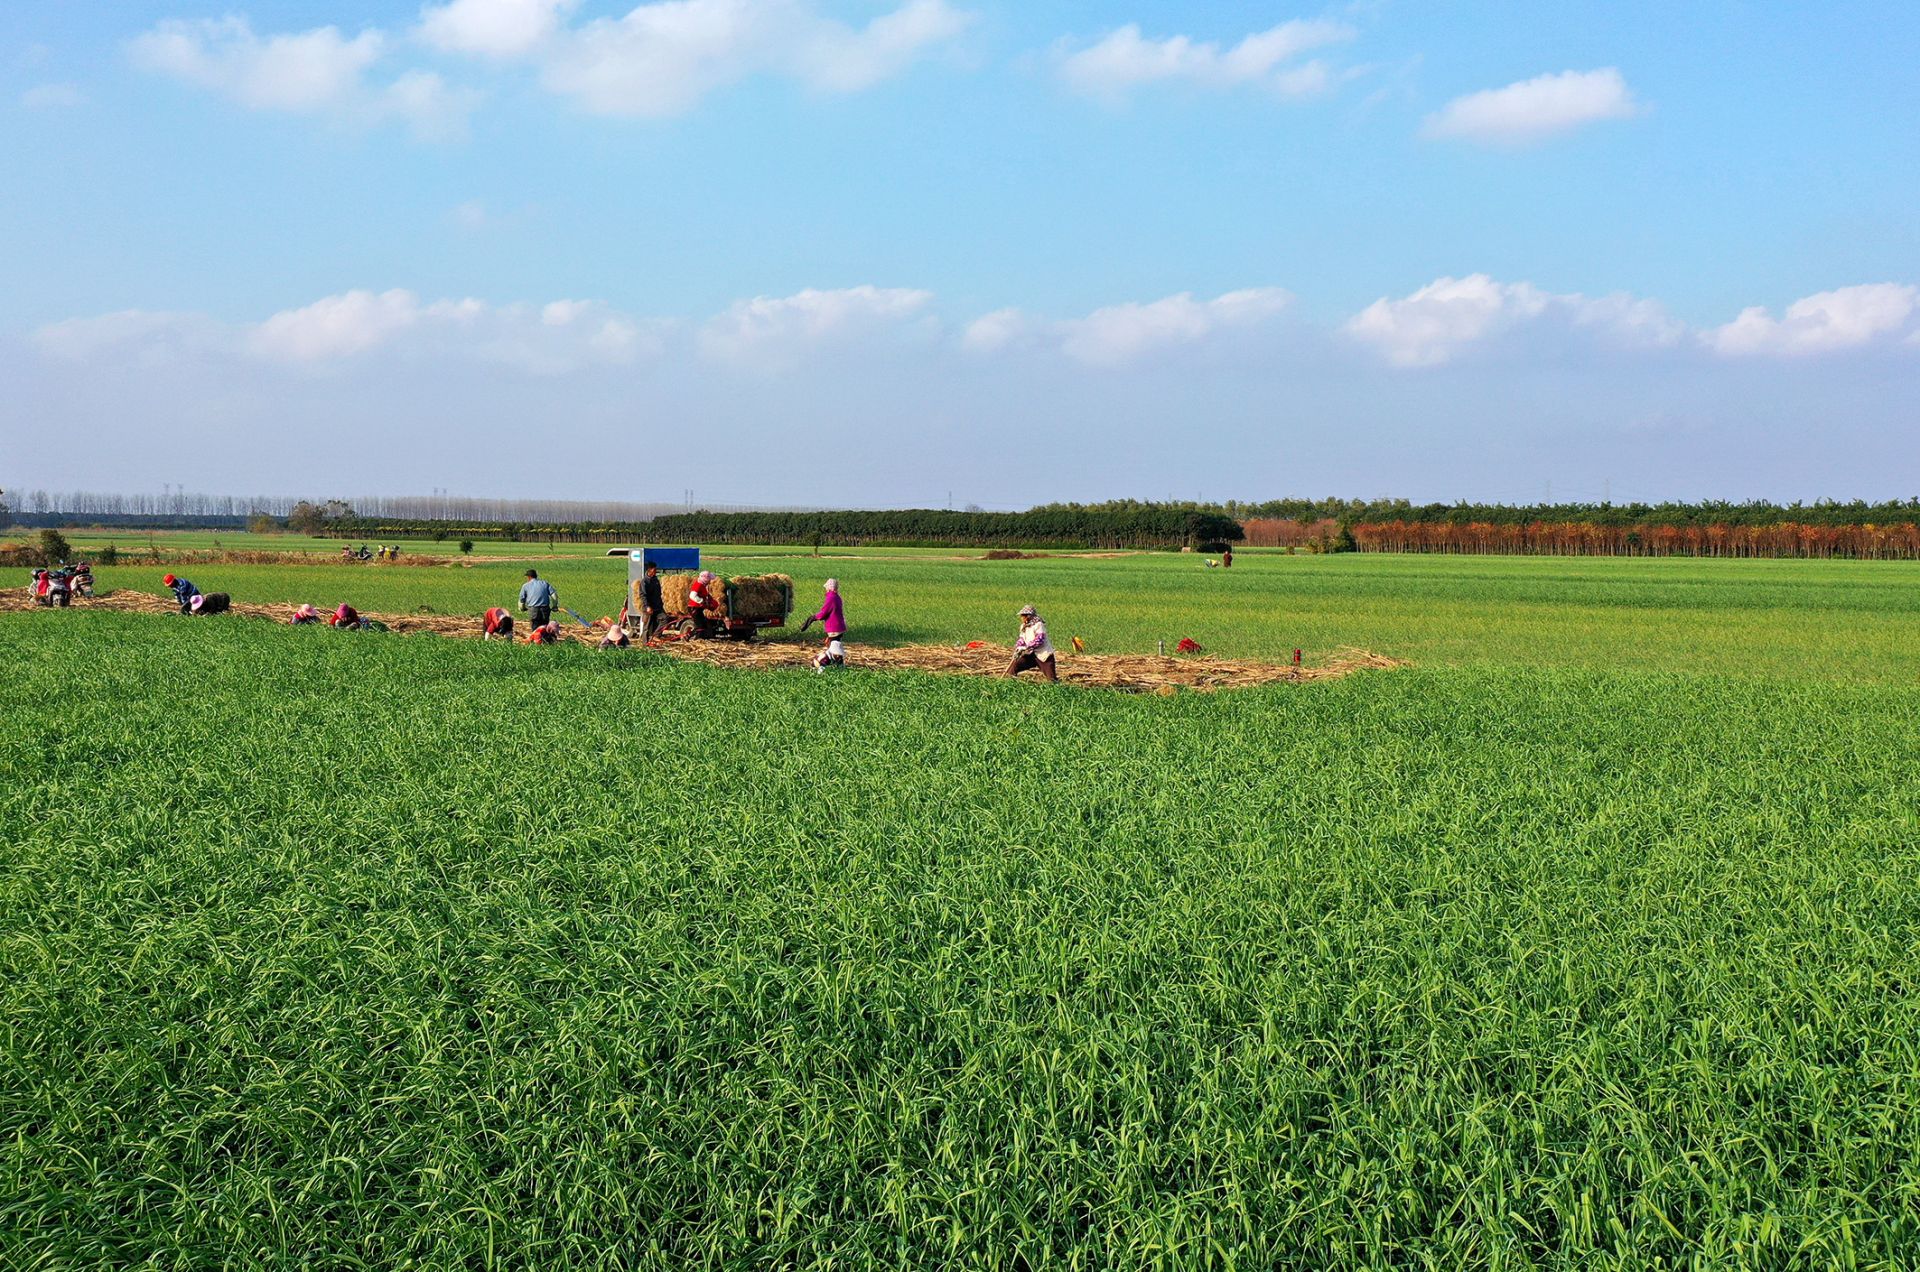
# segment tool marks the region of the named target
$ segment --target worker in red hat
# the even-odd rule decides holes
[[[364,625],[362,620],[355,609],[349,604],[342,602],[337,608],[329,622],[330,626],[337,629],[357,629]]]
[[[182,613],[192,613],[192,599],[200,594],[200,589],[189,580],[177,577],[169,572],[163,579],[163,584],[172,590]]]

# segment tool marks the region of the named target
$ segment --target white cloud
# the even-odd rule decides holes
[[[597,19],[558,35],[543,61],[544,85],[595,114],[656,118],[682,113],[713,90],[761,72],[786,75],[827,93],[858,91],[900,72],[930,46],[951,39],[972,22],[972,16],[940,0],[913,0],[857,29],[820,15],[807,0],[661,0],[635,7],[623,17]]]
[[[1038,345],[1053,348],[1084,364],[1106,367],[1116,366],[1165,348],[1198,343],[1223,331],[1255,325],[1279,313],[1292,299],[1282,288],[1258,288],[1231,292],[1204,302],[1185,292],[1150,302],[1129,302],[1097,309],[1083,318],[1049,323],[1033,319],[1016,309],[1001,309],[975,320],[963,333],[962,346],[973,353],[991,353],[1021,345]]]
[[[459,134],[476,100],[470,92],[450,88],[436,73],[410,69],[382,87],[369,84],[366,73],[389,50],[386,36],[372,29],[350,38],[331,25],[302,33],[259,36],[244,17],[231,16],[216,20],[167,20],[129,42],[129,52],[136,65],[218,92],[248,108],[309,115],[328,115],[352,122],[371,123],[391,119],[403,120],[424,138]]]
[[[1395,365],[1410,367],[1435,366],[1448,362],[1463,351],[1529,325],[1551,321],[1570,328],[1584,329],[1616,344],[1645,347],[1671,345],[1683,337],[1686,329],[1656,302],[1619,295],[1598,298],[1546,292],[1529,283],[1502,283],[1480,273],[1463,278],[1443,277],[1401,299],[1379,299],[1345,324],[1347,334],[1379,349]]]
[[[21,93],[20,103],[28,109],[41,110],[69,108],[85,105],[88,99],[75,85],[64,83],[47,83],[30,88]]]
[[[1851,286],[1807,296],[1790,304],[1778,320],[1764,306],[1745,309],[1734,321],[1702,334],[1707,344],[1720,353],[1730,355],[1810,355],[1859,347],[1884,339],[1896,339],[1909,328],[1920,309],[1920,287],[1883,283]],[[1920,341],[1920,325],[1905,335],[1908,341]]]
[[[808,348],[887,331],[896,331],[931,321],[924,316],[933,298],[926,290],[863,286],[832,290],[809,289],[781,298],[758,297],[738,302],[709,322],[701,334],[702,347],[709,355],[735,362],[777,367],[786,364]]]
[[[225,339],[219,324],[203,315],[181,312],[128,310],[91,317],[70,319],[44,326],[34,333],[34,343],[44,352],[64,360],[83,361],[110,351],[120,360],[150,364],[164,362],[187,350],[217,347]]]
[[[228,325],[202,314],[131,311],[54,323],[35,332],[35,342],[44,353],[73,362],[97,358],[156,364],[207,353],[312,369],[386,353],[412,359],[464,359],[502,365],[537,374],[559,374],[596,365],[625,364],[661,351],[670,323],[632,318],[596,301],[561,300],[539,305],[494,305],[475,299],[424,301],[408,290],[353,290],[277,313],[256,324]]]
[[[564,17],[577,7],[578,0],[453,0],[449,3],[423,9],[418,34],[429,44],[444,51],[499,58],[521,57],[535,49],[558,30]]]
[[[561,300],[541,305],[491,305],[473,298],[425,303],[411,292],[397,289],[381,293],[351,291],[275,314],[246,334],[246,347],[250,353],[286,362],[318,364],[389,349],[413,356],[438,355],[471,357],[540,374],[558,374],[596,364],[623,364],[659,350],[665,324],[638,321],[595,301]]]
[[[973,15],[955,8],[941,0],[912,0],[897,10],[878,16],[859,32],[834,22],[817,22],[809,39],[796,51],[795,67],[802,80],[812,87],[829,92],[853,92],[863,90],[903,72],[927,47],[951,40],[973,23]]]
[[[1214,89],[1257,84],[1289,96],[1300,96],[1324,90],[1331,77],[1319,62],[1290,67],[1286,65],[1304,52],[1354,38],[1356,30],[1340,22],[1317,19],[1289,21],[1246,37],[1227,50],[1213,42],[1197,42],[1182,34],[1158,40],[1145,38],[1136,24],[1125,25],[1088,47],[1061,57],[1059,72],[1067,84],[1082,93],[1113,100],[1142,85],[1179,80]]]
[[[363,353],[420,324],[426,318],[454,320],[472,317],[479,305],[478,301],[444,302],[424,308],[413,293],[398,288],[377,294],[360,289],[320,299],[307,306],[275,313],[252,332],[248,343],[254,352],[291,361],[318,361]]]
[[[1602,120],[1629,118],[1643,112],[1643,107],[1635,100],[1618,69],[1609,67],[1584,72],[1572,71],[1543,75],[1501,88],[1476,92],[1455,99],[1427,118],[1422,128],[1425,136],[1498,144],[1524,144]]]

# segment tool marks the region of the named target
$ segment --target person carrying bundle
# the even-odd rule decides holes
[[[514,628],[514,618],[504,608],[495,606],[488,609],[483,616],[482,628],[483,640],[499,638],[511,641]]]
[[[163,579],[163,585],[172,590],[182,614],[192,613],[191,601],[193,597],[200,594],[200,589],[189,580],[167,573]]]
[[[1021,629],[1015,645],[1015,652],[1006,674],[1015,677],[1024,670],[1038,669],[1050,683],[1058,680],[1055,652],[1049,638],[1045,624],[1032,605],[1027,605],[1019,611]]]

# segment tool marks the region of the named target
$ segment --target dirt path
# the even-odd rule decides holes
[[[1171,693],[1181,688],[1204,691],[1276,683],[1299,683],[1335,679],[1361,671],[1406,667],[1406,662],[1363,650],[1343,650],[1323,663],[1299,666],[1199,656],[1176,657],[1130,654],[1059,654],[1059,675],[1065,683],[1135,692]],[[870,647],[853,643],[848,650],[851,666],[984,676],[1002,674],[1012,656],[1011,648],[997,645]],[[727,642],[660,642],[645,651],[714,665],[758,668],[806,666],[818,648],[812,641],[780,640],[750,644]],[[36,611],[55,621],[89,609],[177,616],[177,608],[168,598],[122,589],[77,602],[65,613],[35,606],[26,588],[0,589],[0,612]],[[364,617],[384,623],[392,633],[479,639],[479,619],[475,617],[367,613]],[[234,601],[231,613],[284,623],[294,608],[288,604],[261,605]],[[598,640],[602,629],[587,629],[568,622],[562,629],[567,640],[590,644]]]

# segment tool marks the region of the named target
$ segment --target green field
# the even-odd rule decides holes
[[[1871,564],[1243,555],[1229,574],[1173,554],[985,563],[968,554],[741,552],[720,568],[842,577],[857,638],[884,643],[1008,638],[1025,600],[1102,650],[1191,635],[1219,653],[1274,656],[1354,645],[1414,660],[1412,669],[1302,686],[1159,698],[965,678],[734,671],[655,658],[102,613],[0,614],[0,1252],[5,1267],[1866,1267],[1911,1267],[1920,1236],[1920,568]],[[238,598],[470,612],[511,597],[523,563],[503,558],[465,568],[204,566],[192,577]],[[580,554],[537,563],[589,618],[617,606],[625,564]],[[102,586],[158,588],[146,565],[102,570]]]

